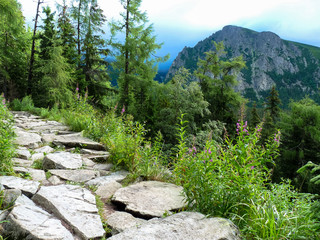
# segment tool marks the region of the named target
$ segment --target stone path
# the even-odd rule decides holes
[[[14,169],[21,177],[7,176],[0,177],[0,187],[3,191],[3,204],[8,210],[0,211],[0,221],[7,220],[0,225],[0,234],[15,239],[41,240],[74,239],[161,239],[217,239],[236,240],[240,239],[240,234],[236,226],[227,220],[219,218],[207,218],[199,213],[181,212],[177,214],[172,214],[184,208],[185,204],[182,194],[182,188],[172,184],[153,181],[136,183],[124,188],[121,183],[129,173],[125,171],[111,172],[113,165],[108,162],[109,154],[103,145],[83,137],[80,133],[71,132],[68,127],[58,122],[45,120],[25,112],[13,112],[16,124],[16,144],[19,145],[16,158],[12,159],[15,165]],[[98,211],[96,197],[100,198],[103,204]]]

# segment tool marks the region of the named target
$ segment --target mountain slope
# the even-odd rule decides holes
[[[320,84],[320,48],[304,44],[283,40],[278,36],[271,32],[256,32],[245,28],[233,26],[227,26],[204,40],[197,43],[194,48],[186,47],[181,51],[173,62],[166,77],[166,81],[170,80],[177,70],[182,66],[192,71],[197,68],[197,62],[199,58],[204,58],[204,53],[214,49],[213,41],[219,42],[223,40],[227,54],[226,58],[231,58],[236,56],[243,55],[247,68],[242,70],[238,78],[239,83],[236,90],[241,92],[243,96],[251,100],[263,103],[272,86],[276,85],[283,102],[285,106],[291,99],[299,99],[307,94],[311,97],[318,98],[318,88]]]

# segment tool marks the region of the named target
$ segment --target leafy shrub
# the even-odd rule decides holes
[[[6,105],[5,99],[1,95],[0,97],[0,175],[5,175],[12,174],[13,172],[11,159],[14,155],[15,148],[13,142],[15,135],[13,128],[13,118],[8,109]]]
[[[185,146],[181,147],[184,141],[184,134],[183,127],[180,131],[180,148],[178,154],[178,158],[175,164],[174,172],[177,179],[183,186],[187,201],[190,207],[209,215],[229,217],[232,212],[241,215],[245,212],[241,204],[247,203],[262,189],[264,185],[269,179],[270,171],[267,167],[267,163],[273,163],[273,159],[278,155],[277,149],[278,145],[278,134],[275,141],[273,140],[269,142],[267,148],[258,145],[261,129],[257,127],[253,133],[249,133],[247,127],[247,123],[239,122],[237,130],[238,135],[237,139],[233,142],[226,138],[224,145],[219,145],[213,141],[208,141],[204,149],[199,151],[196,147],[188,149]]]

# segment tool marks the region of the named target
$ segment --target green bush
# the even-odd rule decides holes
[[[15,135],[13,128],[13,118],[8,109],[6,105],[6,102],[2,95],[1,97],[0,95],[0,175],[4,175],[13,174],[12,163],[11,159],[14,155],[15,149],[13,142]]]

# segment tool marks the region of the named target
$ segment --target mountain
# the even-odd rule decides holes
[[[223,41],[225,46],[226,55],[226,59],[242,55],[246,63],[247,68],[243,69],[238,77],[238,85],[235,90],[240,92],[244,97],[262,104],[265,100],[272,86],[275,84],[285,107],[291,99],[300,99],[307,95],[319,101],[320,69],[320,48],[300,43],[293,42],[282,39],[274,33],[270,32],[256,32],[252,30],[235,26],[226,26],[221,30],[213,34],[209,37],[199,42],[193,47],[186,47],[181,51],[173,62],[166,77],[168,82],[180,67],[184,67],[192,71],[197,68],[197,62],[199,58],[204,58],[204,53],[208,51],[214,50],[214,46],[213,41],[218,42]]]

